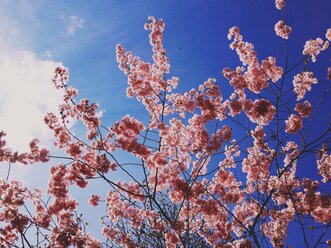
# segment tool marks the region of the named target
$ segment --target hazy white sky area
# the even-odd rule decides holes
[[[27,51],[16,51],[8,55],[0,57],[0,130],[4,130],[7,134],[6,139],[9,147],[15,150],[24,151],[28,148],[29,141],[34,137],[38,137],[44,145],[48,145],[49,137],[51,133],[42,120],[47,112],[56,112],[61,101],[61,92],[55,89],[51,82],[52,76],[57,63],[50,60],[44,60],[37,58],[34,53]]]
[[[8,147],[15,151],[24,152],[29,150],[29,143],[33,138],[37,138],[41,141],[41,145],[50,149],[53,142],[52,133],[44,123],[44,116],[49,112],[58,112],[58,105],[61,104],[62,95],[61,91],[57,90],[51,82],[55,67],[62,64],[52,59],[52,53],[46,49],[38,48],[39,42],[47,37],[36,34],[37,27],[42,27],[42,23],[36,14],[36,6],[29,4],[25,1],[15,1],[15,4],[10,1],[0,0],[0,129],[7,133],[6,140]],[[46,189],[48,179],[47,174],[50,166],[44,165],[30,165],[12,164],[9,179],[22,181],[26,186],[39,187]],[[80,18],[76,17],[72,20],[69,16],[65,16],[63,20],[59,17],[59,23],[63,23],[61,36],[69,36],[66,34],[70,29],[70,35],[73,36],[77,28],[82,28],[83,22]],[[8,167],[7,163],[1,163],[0,177],[3,179],[7,178]]]
[[[16,3],[4,0],[0,0],[0,114],[0,129],[7,133],[6,140],[9,148],[23,152],[27,150],[29,143],[32,138],[38,138],[44,146],[50,147],[51,133],[42,120],[47,112],[58,112],[58,106],[61,102],[61,91],[56,90],[51,81],[56,66],[61,63],[54,61],[52,51],[37,46],[47,38],[51,38],[52,31],[42,36],[35,30],[43,29],[50,25],[43,22],[38,16],[38,7],[41,3],[37,1],[32,4],[24,0],[15,1]],[[58,36],[67,37],[67,39],[74,38],[75,32],[84,27],[84,20],[74,15],[60,15],[56,17],[60,31],[54,35],[54,39]]]

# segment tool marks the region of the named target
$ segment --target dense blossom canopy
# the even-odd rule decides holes
[[[308,247],[328,242],[324,234],[331,224],[331,197],[318,186],[331,182],[330,124],[315,137],[308,136],[310,127],[315,111],[323,101],[315,107],[306,97],[319,81],[313,72],[306,68],[302,71],[300,66],[316,62],[319,54],[327,49],[331,36],[331,28],[326,31],[326,40],[319,38],[307,41],[303,49],[304,59],[293,67],[284,66],[272,56],[260,60],[252,44],[244,40],[237,26],[229,29],[230,48],[236,52],[241,64],[233,69],[226,67],[221,72],[232,88],[228,99],[224,96],[215,78],[210,78],[198,87],[187,92],[175,91],[180,78],[169,77],[170,65],[163,43],[164,21],[150,16],[144,27],[148,30],[153,53],[152,62],[146,62],[125,49],[123,45],[116,45],[116,57],[119,67],[128,78],[127,96],[142,103],[149,117],[149,122],[145,123],[133,116],[127,115],[109,126],[102,123],[99,113],[99,106],[87,99],[77,100],[78,90],[68,85],[69,75],[67,68],[59,67],[55,70],[53,83],[56,88],[63,91],[63,102],[59,107],[59,113],[48,113],[44,119],[55,138],[54,146],[62,153],[52,154],[44,148],[39,148],[37,139],[30,142],[30,153],[19,153],[11,151],[6,145],[4,132],[0,132],[0,161],[10,163],[19,162],[25,164],[52,161],[46,199],[39,190],[29,190],[17,181],[0,180],[0,243],[2,247],[10,247],[19,244],[53,247],[218,247],[282,247],[288,244],[288,230],[291,224],[301,229],[304,242]],[[77,213],[79,204],[88,204],[92,207],[103,207],[101,232],[103,239],[89,232],[83,217]],[[93,179],[105,184],[104,193],[96,192],[89,195],[87,202],[81,203],[74,199],[70,191],[76,186],[86,191]],[[310,154],[315,158],[315,166],[321,180],[314,180],[301,173],[305,168],[305,156]],[[290,38],[292,28],[281,19],[275,26],[275,33],[285,41]],[[74,134],[68,126],[73,120],[84,125],[86,132],[85,138]],[[318,226],[317,239],[308,238],[307,221]],[[110,179],[119,171],[126,175],[130,181]],[[285,7],[285,0],[275,0],[276,8],[282,11]],[[28,233],[33,227],[37,235],[37,239],[29,237]],[[125,163],[121,155],[122,151],[130,155]],[[54,158],[64,160],[56,164]],[[328,67],[328,81],[331,73]]]

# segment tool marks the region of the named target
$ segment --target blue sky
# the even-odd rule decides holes
[[[252,1],[242,0],[233,0],[149,1],[145,0],[127,1],[104,0],[96,1],[56,1],[0,0],[0,70],[7,72],[0,80],[0,129],[7,129],[9,142],[18,149],[25,149],[24,145],[18,145],[18,138],[26,144],[34,135],[41,135],[40,139],[46,144],[50,143],[47,131],[39,125],[45,112],[56,110],[60,97],[49,81],[52,69],[60,61],[70,70],[71,84],[78,88],[81,97],[86,97],[100,104],[105,111],[103,120],[107,126],[127,113],[140,118],[143,113],[141,106],[134,99],[128,100],[125,95],[126,78],[118,68],[115,58],[115,47],[117,43],[123,44],[126,48],[147,61],[151,60],[151,52],[148,35],[143,26],[149,15],[164,19],[166,23],[164,44],[171,62],[171,75],[180,77],[179,91],[188,90],[202,83],[209,77],[216,77],[226,97],[230,94],[228,84],[221,74],[222,69],[227,66],[234,68],[240,64],[236,54],[229,49],[227,37],[228,29],[235,25],[239,26],[245,40],[253,43],[260,59],[274,55],[280,65],[284,65],[284,55],[281,39],[275,35],[274,25],[281,17],[281,12],[275,8],[274,1],[256,0]],[[286,42],[289,54],[289,63],[293,64],[301,58],[304,42],[308,39],[324,37],[327,28],[331,27],[331,0],[292,0],[286,4],[285,19],[293,29],[290,39]],[[330,49],[318,56],[318,63],[310,65],[319,79],[326,80],[326,66],[331,66]],[[307,95],[314,104],[326,88],[326,84],[321,82]],[[329,102],[320,111],[324,113],[315,128],[320,128],[330,119]],[[31,73],[28,78],[24,68],[28,68]],[[24,94],[19,95],[18,91],[23,88]],[[20,177],[31,175],[27,172]],[[5,65],[12,66],[10,71]],[[21,125],[23,118],[25,125]]]
[[[173,75],[179,76],[181,83],[179,89],[188,89],[201,83],[209,77],[214,77],[226,87],[226,82],[219,73],[224,67],[229,66],[233,68],[239,64],[236,54],[228,48],[227,32],[230,27],[236,25],[240,27],[245,39],[253,43],[261,59],[271,55],[275,56],[281,63],[284,58],[281,39],[276,37],[273,29],[275,22],[279,20],[282,14],[274,6],[273,1],[246,1],[242,0],[232,1],[100,1],[10,1],[2,0],[0,10],[1,16],[1,40],[10,45],[11,49],[32,51],[39,59],[49,59],[61,62],[70,69],[71,77],[71,83],[78,88],[84,97],[89,97],[100,103],[104,109],[112,112],[112,116],[118,109],[111,107],[120,103],[128,111],[136,107],[135,101],[127,101],[125,95],[126,79],[118,69],[115,59],[115,47],[117,43],[121,43],[129,50],[146,60],[150,60],[151,52],[148,41],[148,33],[143,29],[143,25],[149,15],[165,19],[166,24],[165,39],[165,45],[172,67],[171,71]],[[300,58],[304,41],[308,39],[323,36],[331,21],[329,13],[331,6],[331,2],[327,0],[309,1],[299,1],[292,1],[286,5],[285,18],[294,29],[288,42],[290,62],[295,62]],[[73,17],[81,22],[81,27],[77,27],[72,33],[67,32]],[[329,51],[321,55],[320,60],[328,61]]]

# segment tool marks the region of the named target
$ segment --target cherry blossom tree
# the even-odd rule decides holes
[[[163,43],[163,33],[165,26],[163,20],[149,17],[145,25],[153,52],[152,63],[145,62],[120,45],[116,46],[116,57],[120,68],[128,79],[127,96],[140,102],[144,106],[150,122],[146,123],[128,115],[110,125],[102,123],[98,114],[99,106],[86,99],[78,100],[78,90],[68,85],[69,77],[68,70],[62,66],[56,69],[53,81],[56,88],[63,91],[63,102],[58,113],[48,113],[44,122],[53,132],[55,139],[54,145],[58,152],[54,154],[38,146],[38,140],[31,141],[29,153],[12,152],[6,145],[4,132],[0,132],[0,162],[29,164],[39,162],[52,162],[47,194],[43,196],[40,190],[26,188],[19,181],[0,180],[0,243],[3,247],[109,247],[284,247],[288,244],[288,228],[295,228],[306,247],[317,247],[321,245],[331,245],[327,234],[331,221],[331,199],[329,193],[322,189],[331,182],[331,165],[330,142],[331,123],[325,123],[317,136],[311,137],[311,129],[320,107],[324,104],[330,104],[328,87],[317,105],[312,105],[306,96],[321,82],[331,82],[331,67],[325,68],[326,79],[317,79],[309,65],[318,61],[318,55],[328,48],[331,37],[331,29],[326,30],[325,37],[308,40],[304,45],[301,60],[292,66],[286,58],[284,64],[272,57],[259,58],[252,43],[245,41],[238,27],[232,27],[228,34],[231,49],[237,53],[240,62],[236,68],[223,68],[222,74],[232,87],[229,98],[225,98],[215,78],[209,78],[197,88],[184,92],[175,91],[180,78],[170,76],[170,64]],[[92,180],[104,184],[104,192],[91,194],[88,203],[92,206],[103,207],[101,230],[89,230],[83,213],[78,212],[78,204],[85,204],[74,199],[70,192],[73,187],[88,189]],[[291,38],[292,29],[283,18],[275,24],[275,33],[283,42],[286,54],[286,40]],[[83,123],[86,129],[86,137],[75,135],[67,125],[74,120]],[[319,174],[313,177],[305,172],[308,156],[314,157],[314,165]],[[113,180],[111,176],[119,171],[131,180]],[[276,0],[276,8],[282,11],[285,7],[284,0]],[[121,152],[129,155],[124,159]]]

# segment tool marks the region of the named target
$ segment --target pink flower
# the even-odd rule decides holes
[[[68,154],[73,158],[77,159],[81,155],[82,151],[83,144],[80,142],[76,142],[68,145],[67,154]]]
[[[167,247],[172,248],[176,248],[178,243],[180,242],[179,238],[178,237],[175,233],[171,232],[169,232],[165,234],[166,243]]]
[[[234,100],[236,101],[229,101],[228,100],[227,105],[230,111],[229,115],[234,116],[238,115],[241,111],[243,107],[242,101],[238,100]]]
[[[66,86],[68,81],[69,81],[69,76],[68,69],[62,66],[61,68],[60,66],[55,69],[55,74],[52,80],[54,84],[57,89],[62,88]]]
[[[276,0],[275,2],[276,8],[280,10],[284,8],[285,6],[285,0]]]
[[[290,26],[286,25],[284,21],[282,20],[278,21],[275,25],[275,29],[277,36],[279,36],[284,39],[288,39],[289,38],[289,34],[290,34],[292,30]]]
[[[260,100],[255,100],[253,103],[252,100],[246,100],[244,103],[244,110],[246,114],[250,119],[251,121],[260,125],[267,125],[270,123],[274,116],[275,112],[275,108],[268,100],[262,99]]]
[[[268,238],[269,236],[270,241],[274,248],[275,247],[283,247],[286,238],[288,233],[287,230],[288,224],[294,219],[295,215],[295,211],[293,207],[289,206],[281,210],[274,210],[270,211],[270,221],[266,222],[261,225],[261,230]]]
[[[331,42],[331,28],[329,28],[328,30],[327,28],[326,37],[329,42],[330,40]]]
[[[300,100],[304,98],[306,91],[311,91],[312,88],[311,87],[312,84],[317,84],[318,81],[314,76],[313,72],[302,72],[294,76],[293,83],[294,91],[297,95],[297,100]]]
[[[230,44],[230,48],[236,51],[240,59],[244,66],[247,65],[252,64],[257,62],[256,51],[255,53],[253,44],[248,42],[244,42],[243,39],[242,35],[240,33],[240,29],[236,26],[229,29],[228,38],[230,40],[234,39],[232,40],[234,41]]]
[[[230,27],[229,32],[227,37],[230,41],[232,38],[233,36],[235,40],[242,40],[243,37],[240,35],[240,31],[239,27],[235,26],[231,28]]]
[[[66,94],[64,96],[64,100],[67,102],[73,100],[78,94],[78,93],[77,89],[76,89],[71,86],[68,89],[67,87]]]
[[[65,166],[61,164],[57,166],[52,166],[50,170],[51,174],[51,176],[48,187],[48,192],[57,198],[62,198],[64,199],[67,195],[68,191],[67,186],[68,183],[66,173],[67,175],[67,170]]]
[[[119,231],[117,229],[108,227],[109,226],[105,226],[102,230],[102,234],[107,238],[112,239],[110,240],[115,240],[117,235],[119,234]]]
[[[235,92],[238,93],[242,92],[248,85],[248,83],[244,77],[243,75],[244,69],[245,71],[244,67],[237,67],[236,70],[232,71],[231,69],[227,67],[228,68],[224,68],[222,72],[223,76],[227,79],[230,80],[230,83],[233,87]]]
[[[92,194],[89,200],[89,204],[92,206],[97,206],[100,199],[100,196],[98,195]]]
[[[298,132],[298,130],[302,128],[303,126],[302,121],[302,117],[298,115],[293,114],[288,118],[289,119],[285,121],[286,125],[286,130],[284,130],[288,133],[294,134]]]
[[[308,100],[304,101],[306,102],[301,103],[297,103],[295,107],[295,111],[296,111],[303,117],[308,117],[310,115],[312,108],[312,106]]]
[[[39,158],[41,162],[48,162],[49,160],[49,156],[50,154],[48,150],[44,148],[42,148],[39,152]]]
[[[323,147],[320,152],[319,154],[319,158],[317,161],[317,166],[319,173],[322,177],[322,182],[326,183],[331,181],[331,154],[327,154],[326,149],[326,147]]]
[[[256,93],[262,92],[260,91],[265,88],[269,85],[267,80],[267,76],[265,72],[261,69],[260,65],[256,62],[255,62],[248,66],[247,70],[244,75],[245,78],[248,83],[248,89],[253,92]]]
[[[268,57],[268,58],[262,61],[262,65],[261,65],[263,72],[267,74],[267,75],[274,84],[276,82],[282,77],[283,71],[282,67],[280,67],[276,66],[276,59],[273,57]]]
[[[299,152],[297,148],[298,148],[298,146],[295,142],[291,141],[287,142],[287,143],[285,147],[282,147],[282,153],[286,153],[284,160],[284,166],[288,166],[291,163],[295,164],[294,163],[293,159],[294,159],[298,156]]]
[[[316,62],[316,57],[320,52],[325,50],[327,49],[329,45],[329,41],[325,41],[325,42],[320,38],[318,38],[314,40],[309,40],[305,43],[303,52],[302,53],[311,57],[312,61],[312,62]]]

